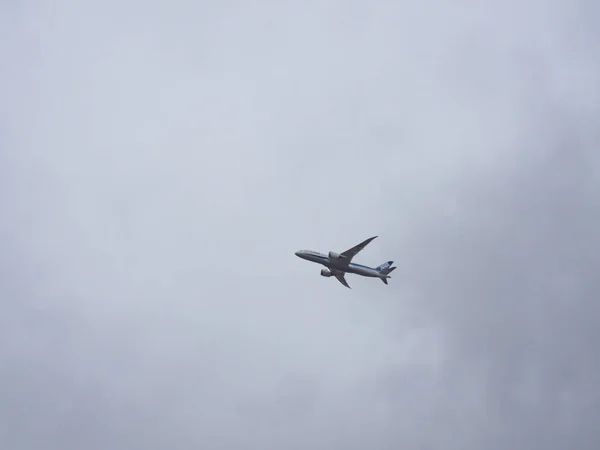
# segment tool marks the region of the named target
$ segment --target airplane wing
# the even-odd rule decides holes
[[[337,280],[346,287],[349,288],[350,288],[345,278],[345,276],[344,272],[339,272],[337,271],[333,273]]]
[[[340,254],[340,255],[343,259],[349,263],[352,259],[357,254],[363,249],[373,240],[378,236],[374,236],[353,247],[352,248],[347,250]]]

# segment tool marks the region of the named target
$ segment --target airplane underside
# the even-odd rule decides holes
[[[396,268],[394,267],[384,273],[381,272],[377,273],[374,268],[365,270],[362,268],[358,270],[352,267],[346,268],[335,267],[327,264],[322,264],[328,269],[322,269],[320,275],[326,277],[334,277],[342,284],[346,287],[350,288],[345,277],[347,273],[373,278],[380,278],[384,284],[388,284],[387,278],[392,278],[388,274]]]

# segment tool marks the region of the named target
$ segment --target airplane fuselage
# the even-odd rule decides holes
[[[329,258],[327,255],[317,252],[307,250],[303,250],[295,253],[297,257],[320,264],[330,269],[338,271],[360,275],[367,277],[381,278],[383,275],[374,268],[354,263],[346,264],[342,260]]]

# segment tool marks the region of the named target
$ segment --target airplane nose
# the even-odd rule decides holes
[[[296,256],[300,256],[300,251],[298,251],[296,252],[295,253]]]

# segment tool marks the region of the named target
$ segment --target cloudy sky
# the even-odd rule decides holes
[[[271,1],[8,1],[0,6],[0,338],[0,448],[9,450],[296,449],[592,450],[600,447],[600,306],[600,130],[600,12],[592,0],[503,0],[474,3],[437,0]],[[342,251],[373,235],[379,235],[356,260],[374,266],[392,258],[398,266],[390,283],[348,275],[351,290],[319,275],[320,267],[294,257],[295,250]]]

